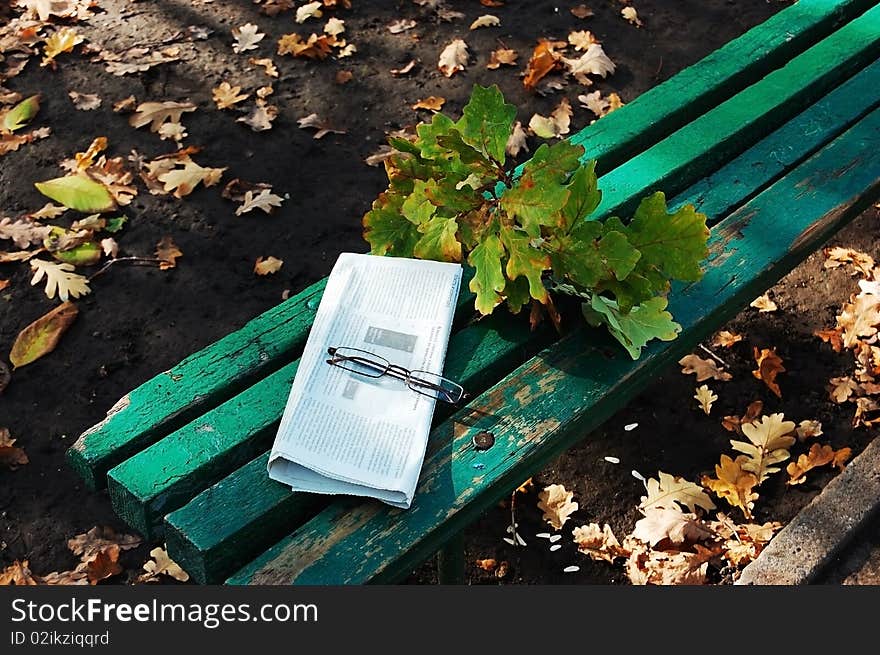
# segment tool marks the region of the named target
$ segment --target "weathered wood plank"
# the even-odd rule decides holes
[[[685,204],[693,204],[697,210],[706,213],[712,223],[716,218],[722,218],[768,186],[792,167],[812,154],[825,144],[845,131],[861,118],[880,105],[880,60],[870,65],[803,112],[717,171],[699,181],[669,203],[671,208],[677,208]]]
[[[231,562],[243,563],[282,536],[304,518],[297,509],[299,501],[284,487],[275,483],[256,485],[253,480],[252,471],[242,468],[218,483],[218,494],[209,489],[191,503],[166,518],[166,538],[171,556],[202,583],[220,581],[233,570],[228,568]],[[756,194],[774,179],[851,126],[853,122],[880,103],[876,89],[880,88],[880,62],[872,65],[730,163],[724,176],[716,175],[699,182],[670,203],[675,206],[692,202],[713,210],[712,216],[724,216],[732,209]],[[240,531],[247,531],[253,534],[250,525],[261,523],[272,526],[255,540],[242,538]],[[232,496],[240,499],[244,511],[232,513],[229,509]],[[204,520],[207,515],[224,517],[218,522]],[[285,522],[284,517],[288,511],[293,511],[293,518]],[[259,458],[264,470],[268,453]]]
[[[707,110],[751,84],[830,33],[839,25],[857,16],[875,4],[874,0],[855,2],[840,2],[821,0],[800,0],[665,82],[642,94],[622,108],[571,137],[572,142],[583,144],[587,150],[586,157],[599,159],[598,170],[602,173],[608,172],[636,154],[670,134]]]
[[[107,472],[109,492],[114,509],[119,516],[144,535],[151,537],[160,532],[164,515],[180,507],[210,485],[269,447],[287,400],[298,365],[297,360],[250,387],[243,392],[129,458]],[[548,331],[531,335],[525,315],[520,321],[488,321],[455,333],[450,340],[447,371],[471,387],[487,387],[537,349]],[[494,380],[486,377],[491,373],[495,375]]]
[[[598,179],[603,198],[596,211],[597,215],[610,214],[629,215],[640,198],[655,190],[663,190],[671,197],[719,167],[803,110],[880,54],[880,6],[876,6],[756,83],[685,126],[667,138],[639,154]]]
[[[325,286],[323,280],[257,317],[238,330],[190,356],[168,371],[161,373],[132,391],[117,402],[104,420],[83,433],[67,452],[68,463],[94,490],[106,485],[105,474],[110,468],[165,434],[191,420],[279,366],[279,359],[292,357],[303,347]]]
[[[700,282],[672,290],[669,307],[683,327],[683,336],[672,342],[654,342],[635,363],[619,352],[610,357],[589,344],[589,330],[580,330],[539,354],[480,397],[468,408],[434,430],[431,439],[440,444],[426,462],[413,507],[403,511],[374,502],[342,498],[227,580],[231,584],[322,584],[388,582],[399,579],[528,475],[595,428],[650,383],[654,375],[709,334],[765,288],[785,274],[837,228],[880,197],[880,111],[875,111],[714,228],[706,274]],[[497,439],[491,451],[479,452],[468,446],[473,432],[489,429]],[[478,471],[472,465],[479,462],[485,467]]]

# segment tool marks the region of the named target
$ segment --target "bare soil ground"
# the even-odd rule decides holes
[[[0,166],[0,214],[13,216],[36,210],[45,202],[32,183],[61,175],[58,161],[86,148],[95,136],[107,136],[111,155],[127,155],[134,149],[149,158],[174,150],[147,130],[136,130],[110,108],[120,99],[192,101],[200,108],[183,118],[189,134],[184,144],[201,146],[200,164],[227,168],[223,178],[269,183],[287,201],[274,215],[234,215],[235,205],[220,197],[220,187],[200,189],[182,200],[141,192],[125,212],[130,221],[117,239],[123,255],[151,255],[159,239],[170,234],[184,254],[173,271],[117,266],[93,282],[93,293],[77,302],[81,315],[53,354],[18,370],[0,399],[0,421],[27,451],[31,463],[13,472],[0,471],[0,567],[25,558],[37,573],[67,569],[76,563],[65,540],[98,524],[126,529],[113,513],[106,492],[88,492],[64,462],[64,451],[84,429],[99,421],[121,395],[278,303],[286,291],[294,293],[327,274],[340,251],[365,252],[359,220],[384,184],[383,170],[363,163],[384,141],[386,133],[429,117],[409,107],[429,94],[446,97],[445,113],[458,115],[474,83],[499,85],[525,124],[535,111],[547,115],[565,94],[575,108],[572,133],[595,118],[575,100],[585,90],[573,83],[561,92],[544,96],[526,92],[519,76],[538,38],[563,38],[574,29],[592,29],[619,68],[595,87],[629,101],[789,5],[775,0],[639,0],[636,5],[644,26],[638,29],[619,17],[621,3],[611,0],[590,3],[596,15],[584,21],[568,12],[574,4],[508,0],[503,7],[488,9],[476,1],[448,3],[466,17],[448,22],[410,1],[353,1],[352,9],[336,11],[358,52],[350,58],[317,62],[275,55],[275,42],[284,33],[318,31],[324,21],[295,25],[290,12],[269,18],[249,0],[222,2],[98,0],[101,11],[77,28],[88,42],[113,51],[168,42],[181,46],[181,61],[118,77],[80,54],[60,55],[56,71],[33,62],[7,85],[25,95],[41,92],[44,101],[36,124],[52,126],[52,136],[4,157]],[[629,470],[652,476],[661,470],[694,479],[711,469],[731,436],[719,426],[719,416],[741,413],[754,398],[794,419],[821,419],[832,444],[852,446],[856,453],[871,435],[850,428],[850,412],[829,402],[824,383],[850,366],[848,355],[837,355],[811,335],[814,329],[833,325],[835,312],[856,285],[844,270],[826,271],[816,254],[771,291],[781,310],[770,315],[747,309],[729,326],[748,337],[722,356],[735,378],[715,386],[720,397],[710,418],[695,408],[693,379],[671,369],[625,410],[534,478],[536,490],[554,481],[574,490],[580,508],[571,524],[607,521],[620,535],[632,529],[642,487]],[[543,530],[534,492],[518,498],[517,518],[528,548],[511,548],[503,542],[510,508],[491,510],[468,531],[468,559],[494,557],[511,562],[505,583],[618,583],[626,580],[622,570],[581,557],[567,538],[556,553],[531,535]],[[28,265],[0,264],[0,277],[12,280],[0,299],[0,347],[7,352],[19,331],[55,305],[29,281]],[[272,130],[256,133],[236,121],[237,112],[215,110],[210,91],[224,79],[250,90],[274,81],[273,103],[281,110]],[[758,507],[757,519],[787,521],[829,478],[821,472],[800,488],[767,488]],[[776,347],[786,364],[780,401],[752,377],[752,346]],[[448,80],[435,69],[442,46],[460,36],[472,51],[468,70]],[[877,255],[877,212],[869,212],[836,240]],[[258,50],[241,55],[232,52],[231,28],[253,22],[267,35]],[[296,119],[317,113],[345,132],[316,140]],[[137,575],[153,543],[122,554],[126,572],[107,581],[123,583]],[[488,56],[500,43],[519,52],[518,67],[486,70]],[[262,278],[253,274],[254,259],[270,254],[285,261],[279,274]],[[101,95],[102,107],[89,113],[75,110],[67,94],[71,91]],[[247,63],[248,56],[273,57],[281,72],[277,81]],[[471,21],[486,12],[501,17],[501,27],[468,31]],[[400,17],[417,20],[416,29],[391,35],[387,25]],[[469,565],[472,583],[499,583],[499,579]],[[212,31],[206,40],[187,40],[186,29],[194,26]],[[427,563],[409,582],[433,581],[433,564]],[[417,59],[413,74],[397,78],[388,71]],[[335,81],[341,69],[353,73],[347,85]],[[578,574],[561,572],[569,564],[581,565]],[[620,458],[619,466],[602,460],[608,455]]]

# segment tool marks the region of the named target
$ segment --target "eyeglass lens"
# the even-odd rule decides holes
[[[413,390],[419,393],[445,402],[456,403],[460,401],[464,395],[464,391],[461,385],[441,376],[425,371],[412,371],[406,381],[407,385]]]
[[[389,361],[381,357],[368,352],[352,348],[342,347],[340,348],[335,348],[331,356],[332,358],[331,363],[338,367],[364,376],[376,378],[383,376],[388,370],[391,365]]]

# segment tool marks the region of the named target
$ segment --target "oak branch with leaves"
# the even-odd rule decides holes
[[[459,121],[437,112],[430,123],[418,124],[415,139],[389,138],[394,153],[385,163],[389,184],[362,219],[372,254],[468,263],[474,270],[469,289],[476,294],[475,308],[485,316],[504,301],[514,314],[530,303],[538,303],[555,317],[551,291],[581,297],[584,316],[593,325],[604,324],[635,360],[647,342],[654,338],[672,340],[681,329],[666,309],[671,280],[696,281],[702,276],[701,262],[707,254],[706,216],[688,205],[669,214],[663,192],[643,198],[631,219],[592,217],[601,200],[593,159],[583,162],[584,147],[565,140],[540,146],[518,175],[505,169],[506,148],[516,116],[516,107],[506,103],[498,87],[476,85]]]

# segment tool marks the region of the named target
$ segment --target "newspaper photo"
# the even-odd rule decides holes
[[[424,371],[426,376],[441,375],[463,272],[459,264],[348,253],[341,254],[331,272],[300,362],[269,459],[268,476],[290,486],[294,491],[369,496],[404,509],[411,505],[424,457],[437,397],[414,391],[403,376],[384,374],[380,367],[358,370],[358,366],[332,365],[330,352],[365,352],[364,358],[390,363],[395,370]]]

